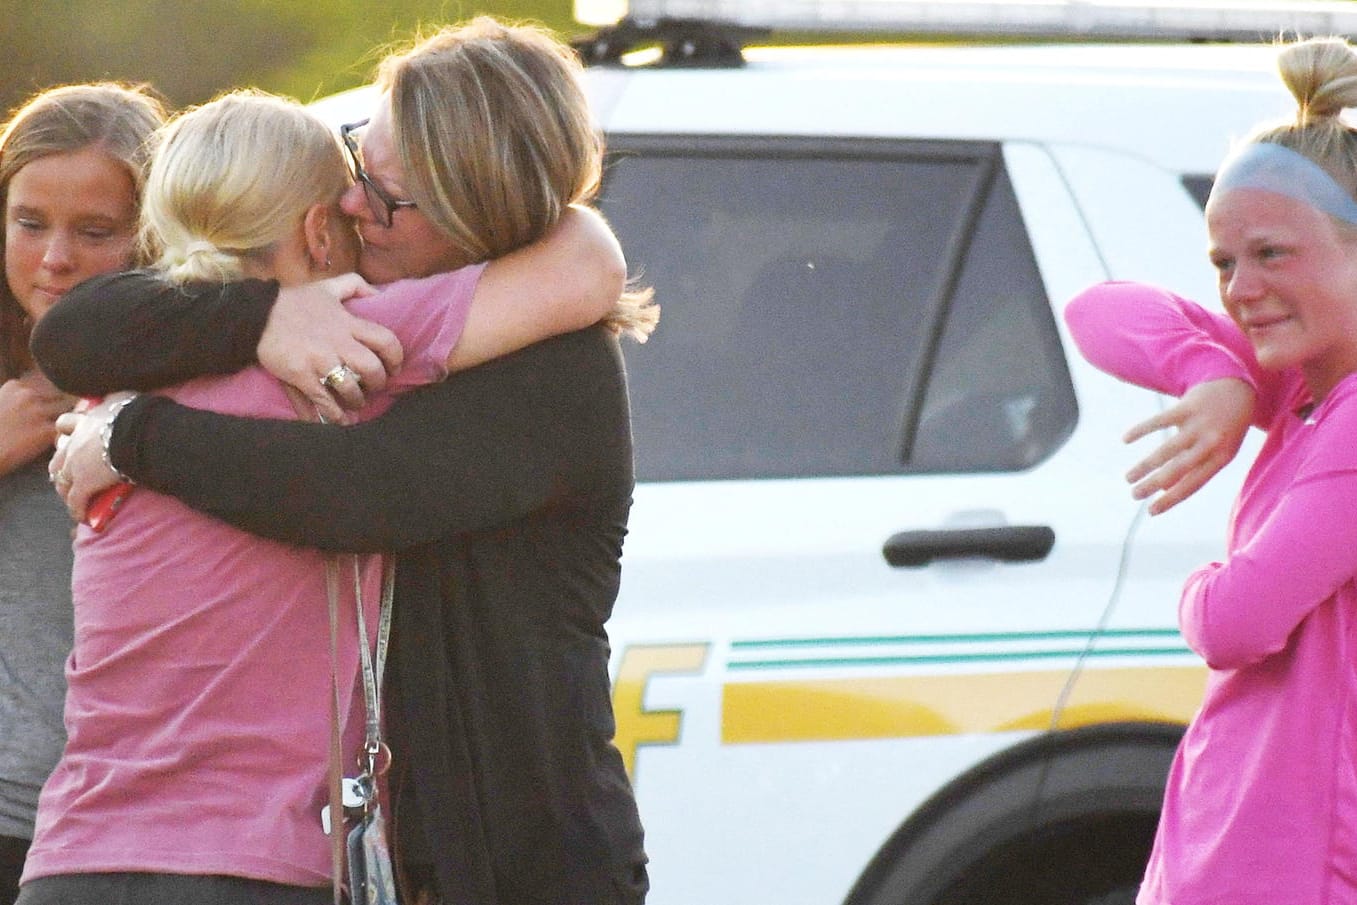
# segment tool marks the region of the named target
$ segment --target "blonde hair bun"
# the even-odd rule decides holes
[[[312,204],[335,203],[350,183],[348,166],[336,135],[325,123],[292,99],[252,90],[238,90],[180,114],[167,125],[150,168],[142,211],[142,228],[147,244],[162,249],[157,265],[171,282],[238,280],[245,274],[245,259],[269,262],[278,242],[295,229]]]

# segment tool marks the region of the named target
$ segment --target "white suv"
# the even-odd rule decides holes
[[[1130,902],[1144,864],[1170,755],[1198,700],[1206,672],[1176,632],[1178,588],[1192,567],[1219,556],[1238,467],[1166,517],[1144,519],[1121,475],[1145,450],[1124,448],[1118,437],[1164,402],[1094,371],[1074,351],[1060,317],[1065,299],[1096,280],[1150,279],[1206,302],[1215,297],[1201,207],[1216,162],[1256,122],[1291,110],[1266,45],[1162,44],[785,48],[739,50],[739,28],[636,18],[580,46],[593,60],[587,84],[610,149],[601,206],[619,234],[633,271],[655,288],[663,320],[649,344],[628,347],[638,478],[621,594],[612,621],[618,746],[629,764],[647,831],[654,905],[1037,905]],[[627,66],[630,41],[667,44],[658,62]],[[352,95],[323,102],[336,122],[362,114]]]

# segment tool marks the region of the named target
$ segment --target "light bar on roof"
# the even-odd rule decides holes
[[[1115,0],[1019,0],[1003,2],[888,0],[629,0],[576,0],[576,15],[593,15],[588,24],[606,24],[609,15],[624,15],[628,5],[631,19],[640,25],[663,18],[698,20],[774,30],[854,32],[885,31],[899,33],[966,35],[1004,35],[1061,38],[1126,38],[1267,41],[1282,35],[1357,35],[1357,3],[1326,0],[1311,2],[1261,2],[1213,0],[1132,3]]]
[[[603,26],[615,24],[628,13],[628,0],[574,0],[574,18],[579,23],[592,26]]]

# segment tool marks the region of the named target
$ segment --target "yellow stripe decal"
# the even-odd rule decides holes
[[[1054,706],[1070,674],[1063,670],[814,680],[727,683],[723,689],[722,742],[726,744],[873,739],[1021,730],[1044,730],[1050,726]],[[1188,722],[1204,692],[1206,669],[1201,666],[1089,669],[1081,674],[1062,713],[1060,728],[1112,721],[1141,720]]]

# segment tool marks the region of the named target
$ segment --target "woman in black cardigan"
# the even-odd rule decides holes
[[[543,342],[405,396],[383,417],[356,427],[235,419],[182,408],[162,398],[143,396],[122,408],[106,438],[112,466],[134,480],[260,535],[332,550],[397,552],[395,616],[387,693],[395,760],[397,855],[410,901],[468,905],[637,905],[647,889],[641,825],[613,734],[605,628],[618,587],[621,550],[633,484],[629,415],[617,333],[648,334],[657,312],[644,295],[625,295],[603,324]],[[360,273],[374,283],[427,274],[505,254],[539,237],[569,204],[589,201],[597,187],[602,147],[590,123],[572,52],[540,31],[481,20],[444,31],[381,64],[382,99],[354,145],[357,183],[344,200],[365,241]],[[268,334],[272,286],[204,286],[173,294],[147,276],[132,274],[72,294],[33,343],[37,359],[67,391],[89,394],[162,385],[198,373],[239,369],[270,343],[288,349],[288,338]],[[77,512],[95,488],[100,450],[71,447],[77,487],[68,501]],[[336,388],[323,364],[306,389],[338,389],[336,401],[352,401],[357,381]]]

